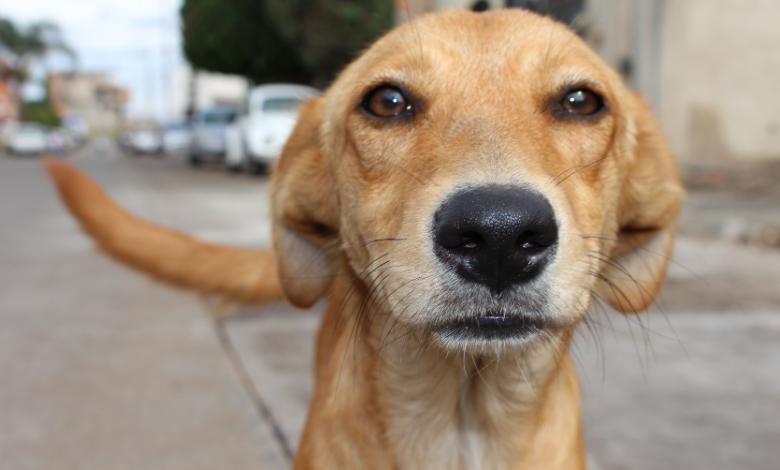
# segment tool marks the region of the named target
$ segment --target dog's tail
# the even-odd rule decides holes
[[[151,275],[160,280],[207,294],[214,294],[245,303],[255,303],[271,301],[283,297],[272,251],[240,249],[199,241],[181,233],[155,225],[134,216],[121,208],[90,178],[72,165],[53,159],[46,159],[45,165],[48,172],[53,179],[66,206],[79,221],[82,227],[98,244],[108,254],[126,264]]]

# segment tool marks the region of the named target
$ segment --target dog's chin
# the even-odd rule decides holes
[[[497,314],[488,313],[478,316],[470,316],[436,324],[431,327],[432,336],[436,343],[447,350],[481,353],[499,352],[514,349],[526,349],[544,340],[554,338],[561,329],[561,325],[547,319],[521,314]]]

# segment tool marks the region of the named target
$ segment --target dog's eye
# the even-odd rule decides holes
[[[604,105],[603,100],[600,96],[593,92],[586,89],[577,89],[567,93],[560,104],[562,110],[569,115],[582,116],[591,116],[596,114],[603,109]]]
[[[364,110],[375,117],[384,118],[393,118],[413,111],[413,107],[402,91],[396,87],[388,85],[384,85],[370,91],[366,96],[363,102],[362,106]]]

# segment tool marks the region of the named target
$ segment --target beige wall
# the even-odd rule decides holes
[[[780,0],[672,0],[667,2],[664,14],[663,57],[661,71],[661,118],[667,133],[678,153],[684,160],[711,161],[727,159],[743,159],[780,158],[780,26]]]
[[[120,126],[124,117],[124,110],[129,98],[128,90],[114,84],[103,73],[76,73],[53,73],[48,77],[49,96],[57,113],[62,117],[72,114],[78,115],[86,121],[90,133],[98,134],[115,132]]]
[[[623,58],[632,54],[633,48],[632,24],[633,16],[633,2],[629,0],[587,0],[587,15],[591,33],[588,38],[592,45],[607,62],[617,68]]]
[[[197,88],[195,108],[201,110],[217,105],[234,105],[239,106],[243,104],[247,95],[249,84],[247,80],[238,76],[198,71],[196,88]],[[185,115],[189,103],[192,74],[192,69],[186,65],[182,65],[172,76],[173,84],[170,88],[174,91],[168,98],[164,112],[166,119],[175,120],[182,119]]]

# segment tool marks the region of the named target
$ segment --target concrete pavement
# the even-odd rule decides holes
[[[0,467],[8,470],[71,469],[249,469],[286,467],[286,459],[269,423],[260,416],[217,336],[202,303],[192,295],[164,287],[99,255],[61,208],[37,162],[0,158],[0,285],[0,455]],[[130,163],[97,161],[84,163],[126,203],[143,213],[161,216],[154,208],[165,198],[166,185],[151,172],[149,180]],[[178,206],[181,211],[204,211],[198,203]],[[169,211],[171,223],[176,223],[176,211]],[[203,175],[192,175],[199,186]],[[156,197],[146,199],[140,196],[146,192]],[[145,183],[156,189],[144,191]],[[138,191],[127,189],[136,184]]]
[[[190,294],[163,287],[100,256],[61,209],[35,161],[0,158],[0,251],[0,376],[0,450],[5,468],[144,469],[287,468],[286,451],[297,443],[311,389],[311,361],[318,311],[299,312],[281,304],[249,310],[216,326],[208,319],[208,305]],[[592,460],[601,469],[775,469],[780,458],[780,378],[780,252],[687,238],[681,240],[660,309],[638,318],[595,312],[592,323],[599,325],[595,338],[583,332],[574,351],[583,376],[586,433]],[[87,149],[74,160],[99,179],[122,204],[141,215],[208,239],[244,245],[268,243],[267,186],[263,180],[227,175],[217,169],[189,170],[179,161],[123,158],[109,145]]]

